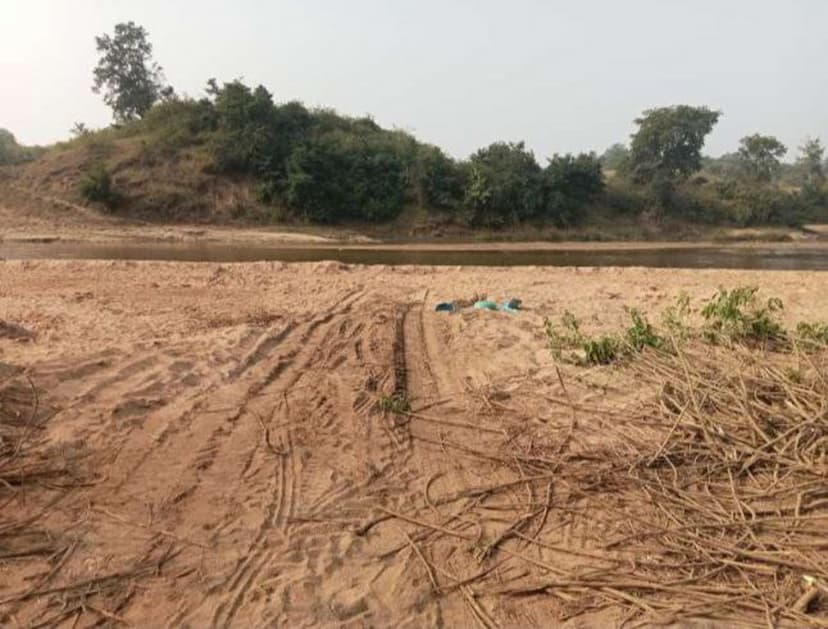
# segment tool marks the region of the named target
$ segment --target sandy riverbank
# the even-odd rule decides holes
[[[493,483],[512,483],[520,472],[494,460],[472,459],[451,444],[493,453],[513,431],[537,431],[538,447],[571,424],[571,409],[549,403],[569,395],[577,401],[627,407],[653,393],[619,368],[557,367],[546,346],[542,319],[571,310],[589,331],[617,329],[627,318],[625,306],[638,307],[655,318],[684,291],[698,304],[720,286],[755,285],[784,301],[786,322],[824,319],[828,308],[828,273],[648,269],[353,267],[337,264],[217,264],[24,261],[0,263],[0,319],[16,327],[0,328],[0,362],[24,369],[40,392],[41,407],[55,410],[42,432],[54,457],[72,458],[82,482],[52,507],[36,527],[74,540],[58,557],[39,555],[0,562],[0,615],[24,624],[42,616],[46,598],[9,601],[54,567],[50,588],[107,577],[107,589],[79,614],[85,627],[110,614],[135,624],[234,625],[468,626],[484,617],[501,626],[553,626],[565,616],[566,602],[553,596],[524,598],[497,595],[495,590],[545,572],[537,562],[576,567],[609,525],[550,511],[540,538],[560,548],[510,546],[529,561],[505,553],[483,564],[469,540],[494,540],[512,523],[505,511],[515,495],[440,543],[451,574],[426,573],[416,523],[386,516],[422,507],[417,518],[454,531],[455,524],[432,503],[439,497]],[[452,315],[433,312],[434,302],[477,295],[521,298],[527,309],[516,315],[468,310]],[[403,391],[419,414],[403,421],[376,408],[379,398]],[[619,625],[626,610],[610,608],[571,619],[568,627]],[[55,487],[13,504],[22,513],[35,513],[57,495]],[[601,439],[600,425],[580,422],[573,438],[587,444]],[[492,566],[491,581],[471,592],[457,582]],[[151,559],[164,570],[138,570]],[[430,577],[447,590],[436,596]]]

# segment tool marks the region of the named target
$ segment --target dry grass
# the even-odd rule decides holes
[[[534,430],[511,430],[498,446],[484,448],[446,439],[433,443],[464,458],[515,472],[515,481],[477,487],[442,496],[426,485],[424,506],[404,512],[390,509],[358,530],[363,533],[382,520],[397,519],[418,528],[394,553],[413,546],[438,592],[467,588],[472,601],[480,596],[553,596],[560,605],[562,619],[613,606],[627,607],[629,622],[668,623],[687,618],[710,618],[749,626],[825,626],[828,621],[828,491],[828,385],[825,352],[807,355],[775,354],[743,348],[713,348],[701,344],[670,353],[649,349],[629,365],[637,379],[659,391],[651,401],[630,412],[577,403],[567,394],[556,403],[570,408],[571,424]],[[439,545],[449,539],[466,543],[481,565],[477,574],[453,574]],[[579,522],[591,533],[588,543],[581,550],[551,538],[553,529]],[[508,582],[495,578],[503,564],[524,564],[524,576]],[[601,441],[589,441],[582,428],[600,425]],[[575,555],[578,565],[549,559]],[[498,512],[500,526],[492,526],[492,509]]]
[[[178,554],[175,543],[166,542],[161,536],[151,552],[137,562],[123,569],[86,578],[67,580],[63,570],[73,557],[82,539],[78,521],[67,523],[62,531],[45,527],[44,522],[60,508],[60,503],[78,487],[91,482],[77,474],[80,452],[67,452],[51,446],[44,434],[46,424],[56,411],[43,400],[43,393],[22,371],[0,364],[0,502],[0,564],[30,561],[39,558],[44,570],[25,578],[23,587],[12,588],[0,587],[0,625],[18,624],[17,617],[25,605],[30,627],[55,626],[67,621],[77,623],[84,614],[97,624],[129,624],[119,615],[134,594],[136,580],[157,574],[163,565]]]
[[[825,490],[828,473],[828,393],[822,356],[801,357],[797,369],[783,364],[794,359],[741,349],[714,351],[704,347],[691,351],[679,351],[677,356],[652,354],[634,366],[641,378],[660,385],[660,397],[645,414],[671,423],[665,435],[657,441],[632,437],[632,454],[613,471],[627,486],[624,492],[641,499],[653,516],[630,521],[628,534],[607,542],[604,548],[619,551],[635,565],[629,587],[620,585],[612,572],[590,579],[634,598],[640,610],[667,618],[692,615],[724,616],[737,610],[773,625],[784,620],[802,625],[825,626],[827,609],[828,561],[824,552],[828,517],[828,495]]]

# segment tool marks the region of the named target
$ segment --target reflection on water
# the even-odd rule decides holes
[[[828,248],[814,247],[773,247],[751,248],[725,247],[662,248],[655,249],[533,250],[507,251],[490,250],[458,251],[432,250],[398,250],[375,247],[356,248],[284,247],[260,245],[208,243],[137,243],[121,244],[55,242],[49,243],[0,243],[0,259],[101,259],[236,262],[273,260],[289,262],[304,262],[333,260],[351,264],[501,266],[633,266],[679,268],[721,268],[775,270],[828,270]]]

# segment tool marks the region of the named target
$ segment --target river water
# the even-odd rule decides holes
[[[745,247],[712,246],[647,248],[543,249],[499,250],[494,246],[488,249],[461,250],[384,248],[380,246],[352,247],[309,247],[238,244],[225,244],[213,242],[169,243],[119,243],[57,242],[41,243],[0,241],[0,259],[83,259],[236,262],[264,261],[305,262],[332,260],[350,264],[488,266],[635,266],[670,268],[719,268],[773,270],[828,270],[828,248],[810,245]]]

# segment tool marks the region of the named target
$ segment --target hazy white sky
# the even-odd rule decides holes
[[[177,92],[199,97],[208,78],[223,80],[242,77],[250,84],[264,83],[278,100],[300,99],[307,104],[331,106],[348,115],[372,114],[381,125],[401,127],[461,158],[493,140],[525,140],[540,158],[559,152],[602,149],[616,141],[626,141],[638,112],[649,107],[680,103],[709,105],[725,112],[706,149],[711,155],[733,150],[741,136],[758,131],[776,135],[793,150],[808,134],[828,140],[828,0],[268,0],[0,0],[0,123],[25,143],[46,143],[65,138],[74,121],[100,127],[110,122],[110,112],[90,89],[96,57],[93,36],[111,30],[116,22],[134,20],[148,29],[158,61]]]

